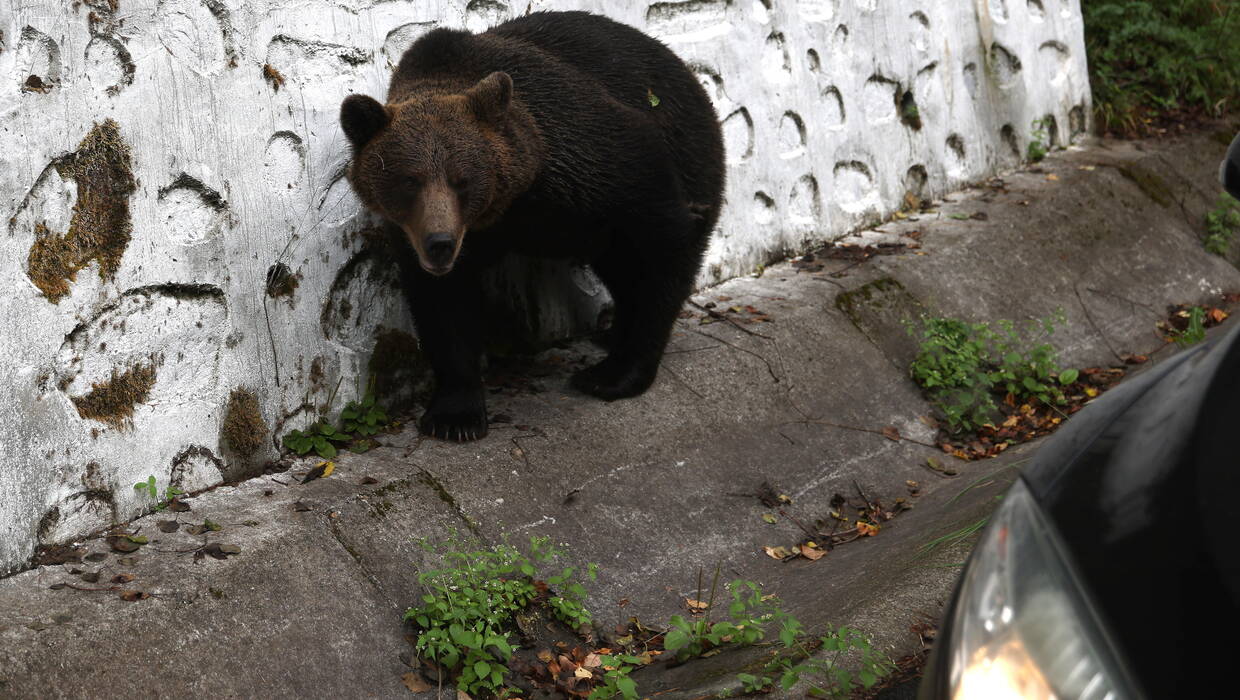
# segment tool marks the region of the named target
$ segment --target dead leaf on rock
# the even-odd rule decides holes
[[[773,514],[769,513],[762,514],[762,518],[765,522],[769,524],[773,524],[777,523],[777,518]]]
[[[87,583],[98,583],[100,576],[99,572],[95,572],[85,572],[80,575],[81,580]]]
[[[176,532],[180,527],[179,521],[174,520],[162,520],[157,522],[157,527],[161,532],[168,533]]]
[[[189,504],[177,498],[174,498],[169,501],[167,509],[173,512],[187,512],[191,510]]]
[[[118,584],[127,583],[131,581],[135,578],[133,574],[125,573],[121,573],[123,574],[118,574],[111,579],[111,583]]]
[[[224,560],[230,555],[234,555],[240,553],[240,546],[214,543],[210,543],[198,549],[194,554],[194,560],[199,561],[205,556],[210,556],[215,559],[220,560]]]
[[[709,607],[709,603],[698,600],[686,598],[685,601],[686,605],[691,612],[697,614],[705,612]]]
[[[768,546],[763,548],[763,550],[769,557],[780,560],[786,559],[794,554],[785,547],[786,546],[782,546],[772,547]]]
[[[140,548],[141,544],[126,536],[117,535],[113,535],[106,538],[106,540],[113,550],[118,552],[127,553],[135,552]]]
[[[370,485],[377,484],[378,480],[373,477],[368,476],[363,478],[360,482],[361,485]]]
[[[856,528],[859,535],[864,536],[874,536],[878,534],[879,526],[868,522],[860,520],[856,522]]]
[[[799,545],[800,553],[803,557],[812,561],[816,561],[826,555],[826,550],[820,548],[813,542],[806,542]]]
[[[120,598],[125,601],[130,602],[134,602],[145,599],[150,597],[150,594],[144,591],[136,590],[125,590],[120,592]]]
[[[881,431],[884,437],[890,440],[899,442],[901,440],[901,436],[897,428],[893,426],[886,426]]]
[[[402,675],[402,682],[411,692],[416,693],[429,691],[434,687],[429,683],[418,673],[410,671]]]
[[[471,696],[462,690],[457,690],[457,700],[472,700]]]

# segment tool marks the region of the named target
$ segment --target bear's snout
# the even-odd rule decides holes
[[[450,270],[454,261],[456,250],[456,239],[451,233],[428,233],[425,238],[424,246],[425,250],[424,268],[433,274],[445,274]]]

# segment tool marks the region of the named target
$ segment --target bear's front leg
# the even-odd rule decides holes
[[[435,388],[427,407],[419,421],[419,429],[422,434],[446,440],[467,441],[481,439],[488,431],[484,389],[481,374],[482,339],[481,334],[481,281],[477,272],[468,268],[456,269],[444,276],[434,276],[422,270],[415,261],[412,266],[402,265],[402,275],[422,350],[429,362],[435,379]]]

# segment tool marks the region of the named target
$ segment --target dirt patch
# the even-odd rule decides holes
[[[1135,184],[1151,199],[1163,207],[1169,207],[1173,202],[1168,183],[1159,175],[1137,163],[1130,163],[1117,167],[1120,173]]]
[[[222,426],[222,434],[227,446],[241,456],[248,457],[256,453],[261,447],[269,432],[269,428],[262,417],[258,400],[252,392],[242,387],[231,392]]]
[[[71,398],[81,418],[100,421],[117,428],[123,428],[134,412],[134,407],[148,399],[150,390],[156,381],[156,372],[155,361],[148,364],[134,366],[121,373],[114,369],[109,380],[92,384],[92,390],[85,395]]]
[[[113,277],[130,240],[132,229],[128,198],[136,188],[132,170],[129,148],[121,137],[118,125],[111,119],[95,126],[79,145],[78,151],[56,162],[55,167],[62,178],[74,180],[77,185],[77,196],[68,232],[63,235],[49,230],[42,223],[35,226],[35,239],[28,258],[27,275],[53,304],[70,293],[69,285],[78,272],[93,260],[98,263],[100,276],[104,281]]]

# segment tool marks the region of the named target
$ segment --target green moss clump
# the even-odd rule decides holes
[[[129,197],[136,189],[129,148],[121,137],[118,125],[111,118],[95,126],[79,145],[77,152],[55,163],[61,178],[74,180],[77,186],[77,195],[68,232],[62,235],[51,231],[42,223],[35,226],[35,239],[28,256],[27,275],[53,304],[69,294],[69,286],[77,272],[93,261],[98,262],[101,279],[108,280],[115,275],[131,237],[132,226],[129,208]]]
[[[114,369],[109,380],[92,384],[92,389],[86,395],[71,398],[81,418],[101,421],[119,429],[124,427],[127,420],[132,417],[136,405],[146,402],[156,379],[155,362],[134,366],[122,373]]]
[[[239,388],[231,392],[222,427],[223,438],[227,446],[239,455],[248,457],[258,452],[269,433],[269,428],[263,419],[258,401],[254,394],[247,389]]]

